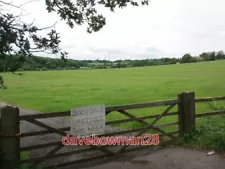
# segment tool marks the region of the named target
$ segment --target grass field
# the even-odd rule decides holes
[[[9,73],[3,74],[8,90],[0,90],[0,100],[2,100],[25,108],[32,109],[44,112],[51,112],[71,109],[72,107],[97,104],[116,105],[154,101],[159,100],[172,99],[176,98],[178,93],[186,91],[194,91],[196,96],[197,97],[220,96],[225,96],[225,61],[215,61],[213,62],[206,62],[187,64],[181,64],[161,66],[134,68],[118,69],[96,70],[51,71],[39,72],[22,72],[23,76],[17,76]],[[137,115],[142,116],[149,114],[161,113],[161,112],[165,107],[159,108],[132,110],[131,112]],[[208,108],[206,104],[199,104],[197,107],[197,112],[206,111]],[[117,113],[112,113],[108,118],[108,120],[115,119],[120,119],[123,117]],[[164,118],[158,123],[170,121],[177,121],[177,117],[170,117]],[[125,124],[121,127],[140,127],[139,123],[130,123]],[[215,120],[219,122],[220,118]]]
[[[67,110],[73,107],[83,105],[99,104],[114,105],[132,103],[155,101],[155,100],[176,98],[177,93],[185,91],[193,91],[196,93],[196,97],[207,96],[214,96],[225,95],[225,61],[218,61],[214,62],[205,62],[189,64],[185,64],[162,66],[135,68],[118,69],[98,70],[84,70],[62,71],[28,72],[23,72],[23,76],[19,76],[11,74],[3,74],[8,90],[0,90],[0,99],[27,108],[43,111],[52,111]]]

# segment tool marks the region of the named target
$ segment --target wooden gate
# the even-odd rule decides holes
[[[19,109],[14,107],[8,106],[2,109],[2,122],[1,127],[2,131],[2,140],[3,154],[11,156],[11,160],[16,164],[22,165],[32,163],[39,164],[45,168],[50,168],[55,167],[57,168],[75,164],[96,159],[108,157],[143,148],[147,146],[139,145],[126,145],[128,144],[113,146],[108,145],[104,146],[95,145],[71,146],[64,146],[61,139],[51,141],[40,144],[38,143],[30,145],[21,145],[21,139],[27,139],[31,137],[41,138],[42,136],[47,137],[47,135],[55,133],[62,137],[66,136],[71,127],[67,126],[58,128],[45,123],[44,119],[53,118],[62,118],[69,119],[70,111],[23,115],[19,115]],[[127,118],[106,121],[106,126],[110,126],[132,122],[139,123],[141,127],[137,127],[130,129],[126,127],[116,128],[120,131],[108,132],[102,135],[98,135],[98,137],[107,136],[118,136],[130,134],[136,138],[150,132],[150,134],[158,134],[159,138],[159,145],[165,145],[177,138],[178,134],[182,135],[185,132],[190,129],[193,124],[189,124],[188,119],[193,118],[194,110],[194,93],[183,93],[179,95],[177,99],[168,100],[145,103],[106,107],[106,116],[110,116],[114,113],[119,113]],[[156,115],[153,111],[148,110],[148,116],[139,116],[136,114],[130,112],[139,109],[153,108],[154,107],[159,107],[164,108],[162,112]],[[42,130],[27,132],[20,131],[20,124],[24,122],[25,121],[42,128]],[[38,156],[29,157],[24,160],[21,156],[21,152],[27,152],[39,150],[40,148],[45,150],[50,149],[47,153],[42,153]],[[179,120],[165,123],[157,123],[159,120],[171,116],[175,116]],[[82,155],[82,153],[95,152],[93,151],[98,151],[97,156],[96,154]],[[73,156],[76,155],[76,159],[68,160],[69,156]],[[175,130],[168,130],[170,126],[175,126]],[[61,157],[66,157],[67,161],[60,161]],[[46,162],[53,159],[57,160],[54,162]],[[66,147],[66,151],[62,150]],[[8,123],[3,123],[5,120]],[[162,128],[167,127],[167,130]],[[185,114],[187,111],[189,115]]]

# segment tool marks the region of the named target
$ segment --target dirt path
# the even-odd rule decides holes
[[[117,162],[116,160],[108,162],[104,164],[99,165],[92,167],[82,168],[85,169],[106,169],[104,168],[111,169],[117,168],[128,169],[225,169],[225,157],[222,156],[217,154],[211,156],[207,156],[205,152],[193,150],[185,148],[175,147],[169,147],[159,150],[144,155],[138,154],[134,157],[124,161],[118,160]],[[70,168],[66,168],[69,169],[76,169],[72,167]],[[121,159],[123,158],[122,156]]]

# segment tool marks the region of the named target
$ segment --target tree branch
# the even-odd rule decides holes
[[[28,1],[18,6],[21,7],[35,1],[40,1],[38,0],[32,0]]]
[[[55,26],[58,22],[57,20],[52,26],[50,26],[42,28],[38,28],[37,30],[39,31],[49,29]]]
[[[14,5],[11,3],[5,2],[1,0],[0,0],[0,4],[1,3],[5,5],[12,6],[10,7],[21,8],[18,6]]]
[[[22,4],[18,5],[13,5],[12,2],[7,2],[0,0],[0,3],[4,4],[5,5],[6,5],[20,9],[21,9],[21,7],[35,1],[40,1],[38,0],[30,0]]]

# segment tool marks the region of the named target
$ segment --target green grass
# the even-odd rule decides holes
[[[197,127],[195,131],[188,133],[182,138],[178,139],[178,142],[176,143],[186,146],[201,148],[213,149],[219,151],[225,151],[225,115],[221,115],[217,116],[205,117],[204,119],[198,120],[197,121]]]
[[[176,98],[177,93],[185,91],[195,91],[197,97],[206,96],[214,96],[225,95],[225,70],[225,61],[218,61],[214,62],[206,62],[191,64],[185,64],[164,66],[160,66],[136,68],[97,70],[49,71],[41,72],[23,72],[23,76],[18,76],[11,74],[3,74],[8,90],[0,90],[0,99],[26,108],[42,111],[54,111],[67,110],[73,107],[84,105],[100,104],[113,105],[133,103],[146,102],[164,99]]]
[[[50,112],[68,110],[74,107],[98,104],[104,104],[108,106],[134,103],[147,102],[159,100],[173,99],[176,98],[178,93],[186,91],[194,91],[197,98],[198,97],[202,97],[225,96],[225,61],[215,61],[211,62],[206,62],[187,64],[183,64],[160,66],[133,68],[118,69],[96,70],[75,70],[71,71],[67,70],[63,71],[23,72],[22,77],[7,73],[3,74],[8,90],[0,90],[0,100],[26,108],[44,112]],[[161,107],[159,108],[143,109],[128,111],[138,116],[161,113],[166,107]],[[107,117],[108,120],[120,119],[124,117],[118,113],[114,112]],[[158,123],[177,121],[177,116],[171,117],[163,117]],[[207,111],[211,110],[207,106],[207,104],[199,104],[197,107],[197,112]],[[121,127],[131,128],[132,127],[140,127],[141,125],[136,122],[132,122],[121,125]],[[167,127],[166,130],[176,129],[171,127]],[[198,123],[203,123],[204,119]],[[176,107],[172,110],[176,111]]]

